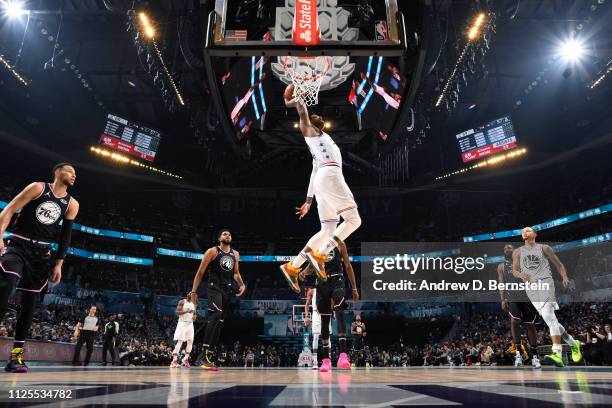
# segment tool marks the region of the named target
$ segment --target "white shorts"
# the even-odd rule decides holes
[[[174,335],[174,341],[194,341],[194,324],[191,322],[186,322],[178,321],[176,329]]]
[[[554,281],[550,278],[539,280],[535,282],[545,283],[548,284],[548,288],[540,290],[538,289],[527,289],[526,293],[531,302],[540,315],[544,306],[549,303],[552,304],[554,310],[559,310],[558,304],[556,300],[556,295]]]
[[[312,317],[312,334],[316,335],[320,335],[321,333],[321,316],[318,312],[314,311],[313,310]],[[332,329],[331,320],[330,318],[330,334],[332,333]]]
[[[314,193],[317,203],[318,212],[321,222],[338,222],[340,213],[358,207],[351,191],[344,179],[342,171],[339,167],[324,167],[317,170],[314,182]]]

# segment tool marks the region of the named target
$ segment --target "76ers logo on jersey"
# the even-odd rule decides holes
[[[523,260],[523,265],[526,269],[530,270],[534,270],[538,269],[539,266],[541,261],[539,256],[535,255],[527,255]]]
[[[230,256],[224,255],[226,256],[222,256],[219,262],[220,265],[223,270],[229,271],[233,271],[234,265],[234,258]]]
[[[38,221],[44,225],[48,225],[56,223],[60,219],[61,215],[61,210],[60,206],[56,203],[52,201],[47,201],[40,204],[36,209],[35,214]]]

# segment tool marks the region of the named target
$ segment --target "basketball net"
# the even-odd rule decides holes
[[[331,57],[301,57],[285,56],[280,58],[285,70],[290,78],[294,87],[294,97],[301,103],[307,106],[318,105],[318,96],[322,80],[331,68],[332,61]],[[319,44],[320,38],[320,30],[317,6],[317,0],[296,0],[292,34],[292,40],[294,44],[303,47],[315,46]]]

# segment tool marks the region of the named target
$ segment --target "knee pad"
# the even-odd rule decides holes
[[[338,238],[344,242],[354,231],[358,229],[361,224],[361,219],[358,212],[356,208],[354,208],[345,212],[341,214],[344,221],[339,225],[334,234]]]
[[[549,328],[551,336],[560,336],[564,332],[564,328],[559,323],[556,317],[554,307],[551,303],[546,303],[541,310],[540,313],[543,319]]]
[[[350,224],[356,229],[361,225],[361,218],[357,209],[358,208],[354,208],[342,214],[342,219],[343,217],[344,221]]]

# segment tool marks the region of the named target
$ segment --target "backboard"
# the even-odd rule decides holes
[[[292,37],[296,7],[315,0],[216,0],[206,19],[205,46],[206,52],[213,56],[315,56],[319,55],[336,56],[398,56],[404,54],[406,45],[403,15],[398,11],[397,0],[316,0],[316,4],[320,33],[320,41],[315,45],[298,45]]]

